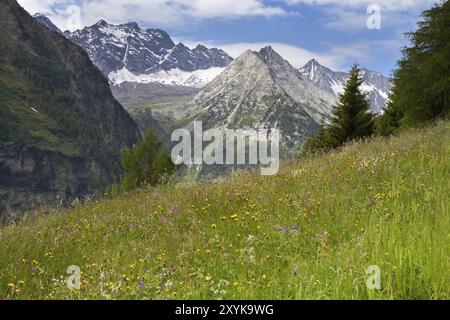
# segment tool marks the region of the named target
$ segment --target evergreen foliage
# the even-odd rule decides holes
[[[413,126],[428,121],[448,116],[450,107],[450,2],[443,1],[422,14],[422,21],[418,23],[418,30],[407,35],[412,45],[403,50],[403,57],[398,63],[398,68],[394,73],[393,78],[394,88],[390,97],[391,103],[389,103],[377,127],[377,132],[387,136],[399,128]]]
[[[144,136],[141,142],[133,149],[123,151],[122,164],[126,172],[122,181],[123,186],[127,189],[130,190],[146,184],[153,185],[159,184],[164,176],[172,174],[175,170],[175,166],[172,161],[170,156],[167,152],[163,151],[162,143],[157,138],[153,129],[150,129]]]
[[[317,135],[308,141],[305,147],[307,151],[311,151],[324,150],[332,148],[336,148],[344,144],[349,141],[361,139],[372,135],[374,130],[374,116],[370,111],[370,104],[367,100],[367,94],[362,92],[360,88],[364,81],[361,76],[359,67],[356,63],[350,72],[349,79],[344,89],[344,93],[340,95],[338,104],[334,107],[330,123],[322,126]]]

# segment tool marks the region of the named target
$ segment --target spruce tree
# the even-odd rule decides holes
[[[316,135],[307,140],[303,148],[305,153],[310,153],[320,151],[326,151],[333,147],[337,145],[335,141],[333,140],[328,131],[326,125],[322,124]]]
[[[356,140],[373,135],[374,125],[374,116],[370,111],[370,104],[367,99],[367,94],[361,91],[361,86],[364,81],[360,75],[361,71],[358,65],[356,63],[350,72],[349,79],[344,89],[344,93],[340,95],[338,104],[334,108],[332,115],[331,123],[328,126],[328,130],[332,139],[332,142],[335,143],[335,147],[352,140]]]
[[[417,31],[406,34],[412,44],[403,50],[403,57],[398,63],[398,68],[393,75],[394,86],[390,98],[391,102],[387,107],[380,121],[377,131],[383,134],[388,134],[400,127],[406,127],[419,124],[423,122],[446,116],[450,113],[450,1],[443,1],[422,14],[422,21],[418,23]]]
[[[329,124],[322,125],[317,135],[309,140],[305,146],[305,151],[309,152],[320,150],[325,150],[338,147],[349,141],[361,139],[372,135],[374,131],[374,116],[370,111],[370,104],[367,100],[367,94],[361,91],[361,86],[364,82],[360,74],[361,70],[356,63],[351,69],[349,78],[344,90],[344,93],[340,95],[338,103],[333,109],[331,120]]]
[[[376,119],[375,129],[376,135],[386,136],[386,137],[391,135],[400,128],[400,122],[404,115],[404,112],[398,108],[393,104],[389,101],[384,111],[384,114]]]

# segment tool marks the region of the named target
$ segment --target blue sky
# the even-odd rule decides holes
[[[406,43],[403,33],[414,30],[420,14],[423,10],[432,6],[434,0],[383,0],[334,0],[19,0],[20,4],[32,14],[39,12],[46,14],[62,29],[74,29],[93,24],[100,19],[113,23],[137,22],[143,27],[161,28],[167,31],[177,41],[181,41],[191,47],[198,43],[222,48],[235,57],[247,49],[256,50],[263,46],[270,44],[294,66],[299,67],[314,57],[323,64],[335,70],[347,70],[355,60],[365,67],[389,75],[400,55],[400,50]],[[368,29],[367,20],[377,13],[376,8],[380,8],[381,29]]]

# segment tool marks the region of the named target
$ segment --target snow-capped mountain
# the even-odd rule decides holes
[[[187,111],[183,118],[201,120],[205,128],[227,128],[241,130],[265,128],[267,129],[276,128],[281,131],[283,144],[289,148],[297,146],[314,134],[323,119],[328,117],[335,98],[333,94],[319,88],[301,75],[299,71],[292,66],[270,47],[266,47],[259,52],[247,51],[230,64],[230,66],[211,82],[193,99],[183,109]]]
[[[301,73],[319,87],[333,94],[337,97],[344,91],[344,88],[350,74],[343,72],[336,72],[320,64],[316,59],[311,59],[305,66],[300,69]],[[364,81],[362,88],[364,91],[368,93],[368,98],[372,106],[372,111],[378,113],[382,112],[392,86],[388,78],[377,72],[372,71],[365,69],[361,69],[361,75]]]
[[[113,25],[102,20],[92,26],[73,32],[64,32],[66,37],[83,48],[88,54],[94,63],[113,84],[119,84],[125,82],[138,82],[143,83],[156,82],[168,84],[197,87],[202,87],[220,73],[233,60],[228,54],[218,49],[209,49],[201,45],[193,49],[188,48],[182,43],[175,44],[171,38],[165,31],[158,29],[142,29],[134,22],[118,25]]]
[[[48,18],[45,15],[38,13],[33,16],[36,20],[38,22],[42,25],[46,27],[52,31],[57,33],[62,34],[62,31]]]
[[[190,87],[193,88],[201,88],[211,81],[222,72],[226,68],[213,67],[211,68],[192,71],[192,72],[180,70],[179,68],[167,70],[161,70],[153,73],[136,75],[125,68],[111,73],[109,75],[109,79],[114,86],[120,85],[126,82],[145,84],[158,83],[166,85]]]

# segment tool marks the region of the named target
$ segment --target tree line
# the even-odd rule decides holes
[[[328,150],[339,147],[347,142],[361,139],[375,135],[389,136],[405,128],[420,125],[441,118],[449,117],[450,108],[450,2],[444,1],[423,12],[422,19],[418,24],[417,30],[406,34],[411,43],[409,47],[403,48],[403,55],[392,77],[393,89],[382,115],[378,117],[370,112],[370,106],[366,95],[360,88],[363,83],[358,64],[353,66],[343,94],[340,95],[338,103],[334,106],[331,119],[328,123],[322,125],[316,136],[307,141],[304,148],[307,153]]]

